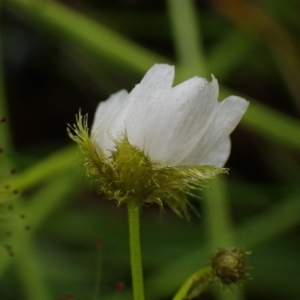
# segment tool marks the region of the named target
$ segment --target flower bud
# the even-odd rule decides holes
[[[228,247],[219,250],[213,257],[211,263],[212,270],[215,277],[224,285],[229,285],[242,282],[246,280],[249,276],[249,267],[246,262],[245,257],[251,253],[244,251],[236,247]]]

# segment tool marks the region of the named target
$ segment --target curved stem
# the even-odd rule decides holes
[[[207,289],[211,282],[211,267],[207,266],[202,268],[194,273],[186,280],[173,298],[173,300],[193,299],[194,298],[198,297],[201,293]]]
[[[140,244],[140,235],[139,212],[139,208],[132,203],[128,203],[127,208],[128,208],[129,228],[130,250],[130,257],[132,277],[133,292],[134,300],[144,300],[144,288],[143,279],[142,262]]]

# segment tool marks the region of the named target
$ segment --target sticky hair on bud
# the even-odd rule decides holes
[[[245,257],[251,253],[247,252],[236,247],[228,247],[219,250],[213,257],[211,263],[211,267],[214,275],[222,284],[226,286],[238,283],[242,283],[249,278],[249,272],[250,268],[247,264]]]

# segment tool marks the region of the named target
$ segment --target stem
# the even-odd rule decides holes
[[[211,267],[207,266],[199,270],[194,273],[187,279],[173,298],[173,300],[191,299],[197,297],[204,291],[208,288],[211,282]]]
[[[186,80],[190,76],[200,75],[204,76],[207,75],[206,58],[203,52],[202,41],[199,23],[200,16],[196,14],[195,4],[193,0],[176,1],[172,0],[168,0],[167,2],[169,10],[171,24],[173,31],[174,41],[176,48],[179,63],[183,69],[182,79]]]
[[[16,264],[17,268],[17,273],[23,286],[25,294],[25,298],[29,300],[51,300],[51,296],[47,286],[45,282],[42,270],[39,262],[35,253],[35,248],[33,244],[32,237],[21,234],[22,244],[22,248],[17,254]]]
[[[131,201],[127,206],[128,210],[129,226],[130,252],[130,260],[131,264],[132,280],[134,300],[144,300],[144,288],[143,279],[142,262],[140,244],[140,235],[139,212],[139,207],[135,206]]]

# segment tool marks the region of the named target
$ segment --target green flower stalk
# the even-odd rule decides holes
[[[228,172],[223,167],[230,153],[230,140],[229,135],[237,125],[248,106],[248,102],[241,98],[232,96],[221,102],[217,102],[218,92],[218,83],[214,77],[210,83],[204,79],[196,77],[172,88],[174,76],[174,67],[167,65],[154,65],[146,74],[140,84],[135,87],[129,94],[123,90],[113,95],[106,101],[100,103],[96,111],[92,127],[89,134],[86,116],[78,115],[75,126],[68,128],[69,135],[79,146],[84,154],[84,167],[87,175],[95,178],[100,192],[105,194],[108,199],[116,200],[118,204],[126,204],[129,211],[130,233],[131,245],[140,260],[140,256],[133,244],[138,242],[137,233],[135,226],[139,226],[137,214],[142,205],[154,203],[161,207],[169,206],[177,215],[187,217],[191,205],[188,199],[190,195],[195,195],[194,191],[204,186],[206,180],[213,179],[218,174]],[[142,271],[133,274],[133,279],[142,285]],[[134,263],[135,258],[131,256],[135,271],[141,267],[141,263]],[[141,292],[135,299],[142,300]]]

